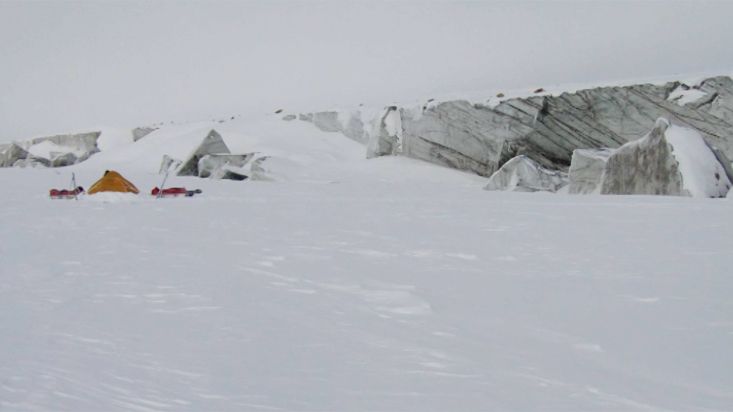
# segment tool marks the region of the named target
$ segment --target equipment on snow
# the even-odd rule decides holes
[[[135,186],[116,171],[107,170],[102,178],[100,179],[91,186],[88,192],[89,195],[99,192],[118,192],[139,194],[139,190]]]
[[[157,187],[154,187],[151,191],[151,195],[155,196],[159,198],[164,197],[175,197],[180,196],[191,197],[197,194],[203,193],[201,189],[189,190],[183,187],[174,187],[161,190]]]
[[[60,189],[50,189],[49,196],[54,199],[76,199],[78,195],[84,193],[83,187],[79,186],[74,189],[70,190],[64,189],[58,190]]]
[[[78,201],[78,197],[77,189],[81,189],[82,192],[83,190],[84,189],[80,187],[82,186],[77,186],[75,178],[75,173],[72,172],[72,174],[71,187],[75,189],[73,189],[74,195],[74,199]]]

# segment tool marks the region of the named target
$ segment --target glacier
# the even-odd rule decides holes
[[[598,87],[552,93],[544,90],[529,93],[501,94],[501,98],[491,98],[479,101],[459,100],[432,100],[421,105],[389,106],[383,116],[393,112],[400,117],[390,122],[400,124],[400,134],[388,133],[382,125],[385,119],[375,116],[368,120],[360,119],[358,124],[371,123],[375,127],[365,128],[369,134],[367,157],[398,154],[489,177],[511,158],[524,154],[545,168],[568,171],[573,151],[579,149],[617,148],[648,133],[660,117],[667,118],[674,124],[697,131],[710,144],[730,159],[733,155],[733,82],[727,75],[707,78],[690,84],[681,81]],[[332,127],[317,126],[326,131],[345,133],[343,124],[334,122]],[[338,112],[323,112],[322,117],[336,120]],[[313,122],[319,113],[312,113],[300,119]],[[347,118],[355,118],[354,112],[348,112]],[[358,112],[357,117],[366,115]]]
[[[490,179],[474,170],[446,167],[494,160],[431,147],[429,141],[410,142],[410,132],[430,123],[467,137],[464,130],[394,108],[373,112],[378,124],[359,114],[364,129],[391,138],[390,155],[364,156],[372,141],[352,139],[303,121],[283,121],[281,115],[163,125],[135,142],[129,133],[100,135],[100,151],[79,164],[56,168],[0,168],[0,183],[5,188],[0,217],[0,409],[22,411],[239,410],[354,410],[436,411],[440,410],[607,411],[728,410],[733,408],[733,374],[727,362],[733,341],[730,264],[733,228],[731,199],[653,195],[581,196],[482,190]],[[723,189],[709,179],[724,168],[710,168],[718,158],[706,134],[672,120],[664,131],[665,166],[674,159],[684,189],[693,194]],[[117,170],[141,189],[141,195],[102,194],[61,201],[47,198],[49,187],[69,187],[72,175],[86,187],[107,169]],[[568,153],[585,157],[584,178],[576,181],[577,191],[598,193],[613,173],[604,172],[612,153],[626,152],[621,142],[609,151]],[[195,156],[195,175],[170,174],[165,184],[204,191],[193,198],[159,199],[146,193],[161,183],[161,158],[167,167]],[[228,160],[239,161],[250,178],[244,182],[198,178],[201,170],[218,170]],[[513,162],[545,169],[553,165],[528,155]],[[215,150],[196,151],[213,129],[217,133]],[[467,103],[455,103],[467,117],[477,108]],[[443,163],[416,158],[415,153],[435,154]],[[484,149],[495,144],[475,140],[466,145]],[[257,155],[229,160],[232,153]],[[340,124],[358,124],[338,115]],[[503,145],[499,159],[512,153]]]

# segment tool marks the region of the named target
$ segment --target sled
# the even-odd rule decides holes
[[[55,199],[75,199],[80,194],[84,193],[84,189],[80,186],[75,189],[71,190],[63,189],[50,189],[49,194],[50,198]]]
[[[176,187],[166,188],[161,191],[158,187],[154,187],[151,191],[151,195],[158,197],[180,197],[178,196],[190,197],[202,193],[202,189],[188,190],[183,187]]]

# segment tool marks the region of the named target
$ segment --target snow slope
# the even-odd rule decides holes
[[[673,154],[679,163],[680,172],[683,177],[684,188],[694,197],[724,197],[731,185],[723,167],[717,159],[715,155],[700,135],[694,130],[675,126],[671,126],[665,133],[665,137],[674,149]]]
[[[297,165],[285,181],[239,182],[172,177],[169,184],[203,188],[203,195],[188,199],[154,199],[149,196],[52,201],[46,197],[48,188],[67,186],[71,170],[86,188],[109,167],[120,171],[146,193],[161,180],[156,173],[163,153],[183,158],[208,132],[211,123],[164,127],[136,143],[119,144],[74,167],[54,169],[1,169],[0,182],[5,191],[0,213],[0,411],[335,410],[451,411],[456,410],[732,410],[733,280],[730,276],[730,251],[733,241],[732,203],[727,200],[657,197],[583,197],[483,191],[487,179],[400,157],[364,160],[364,147],[337,134],[322,133],[303,123],[271,120],[226,122],[216,127],[233,151],[264,151]]]

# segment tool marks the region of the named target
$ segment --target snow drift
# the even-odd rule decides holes
[[[484,189],[489,190],[521,191],[528,192],[543,191],[556,192],[562,187],[567,184],[567,174],[557,171],[553,171],[545,169],[529,158],[525,156],[517,156],[507,162],[496,172],[490,177],[488,182]]]

